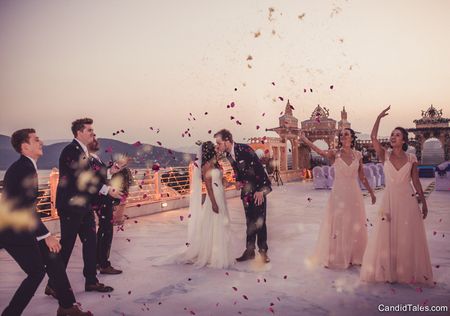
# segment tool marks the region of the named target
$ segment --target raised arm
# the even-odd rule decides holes
[[[411,170],[411,176],[413,185],[419,197],[419,199],[422,203],[422,211],[423,219],[425,219],[426,218],[428,213],[428,209],[426,201],[421,184],[419,177],[417,165],[417,161],[414,161]]]
[[[381,112],[378,116],[375,122],[371,133],[371,137],[372,143],[377,154],[379,159],[383,162],[384,162],[385,158],[385,150],[378,140],[378,132],[380,121],[383,117],[387,116],[389,114],[387,113],[390,109],[390,106],[389,106]]]
[[[300,139],[308,146],[318,154],[323,157],[329,159],[331,163],[334,160],[335,156],[335,151],[331,150],[323,150],[319,148],[315,145],[307,138],[303,132],[302,131]]]
[[[204,180],[206,189],[212,205],[212,209],[215,213],[219,213],[219,209],[215,198],[213,187],[211,172],[212,168],[209,165],[209,163],[206,163],[202,168],[202,176]]]

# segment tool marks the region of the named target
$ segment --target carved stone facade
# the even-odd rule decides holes
[[[284,113],[279,119],[279,127],[267,129],[265,130],[276,132],[279,136],[279,144],[285,144],[285,146],[279,146],[280,150],[284,150],[284,153],[280,154],[280,170],[285,172],[288,168],[287,163],[286,143],[290,142],[292,150],[292,170],[310,169],[311,149],[299,141],[302,130],[312,142],[322,140],[326,142],[330,148],[334,148],[337,143],[337,132],[342,128],[350,128],[351,124],[347,120],[347,113],[344,107],[341,113],[341,119],[338,124],[335,119],[329,118],[329,110],[319,105],[314,109],[309,119],[301,122],[301,129],[298,125],[298,119],[292,115],[294,108],[288,99]]]
[[[411,143],[416,149],[416,153],[419,160],[421,159],[423,147],[426,140],[431,138],[435,138],[439,140],[444,151],[445,160],[450,160],[450,154],[449,150],[450,144],[450,128],[449,124],[450,120],[449,118],[444,118],[442,109],[438,110],[432,105],[425,111],[422,111],[422,118],[413,121],[417,127],[406,129],[415,135],[415,139]]]

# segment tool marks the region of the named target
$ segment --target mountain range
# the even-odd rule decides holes
[[[168,149],[159,146],[155,146],[138,142],[134,144],[130,144],[112,139],[103,138],[99,138],[100,149],[98,154],[105,163],[119,155],[124,154],[131,158],[128,165],[132,168],[141,168],[152,167],[154,163],[159,163],[160,167],[166,167],[187,166],[194,157],[192,154]],[[62,141],[43,146],[43,156],[39,159],[37,164],[39,169],[51,169],[58,166],[58,162],[61,151],[69,142],[67,141]],[[19,156],[11,146],[10,137],[5,135],[0,135],[0,170],[6,170]]]

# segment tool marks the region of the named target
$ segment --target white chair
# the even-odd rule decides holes
[[[331,189],[333,185],[335,177],[335,171],[334,166],[332,166],[327,170],[329,170],[329,174],[327,180],[327,185],[329,189]]]
[[[329,174],[329,169],[331,168],[327,165],[323,165],[325,166],[322,166],[323,173],[326,178],[328,178]]]
[[[378,168],[376,165],[372,164],[371,163],[368,167],[371,169],[376,181],[376,187],[380,187],[381,185],[381,177],[379,173]]]
[[[450,191],[450,162],[444,162],[436,167],[435,178],[435,190],[440,191]]]
[[[315,189],[326,189],[328,188],[327,183],[327,179],[324,175],[322,168],[323,167],[317,166],[313,168],[313,184]]]
[[[378,171],[380,175],[381,186],[385,186],[385,182],[384,167],[382,163],[379,163],[376,165],[378,169]]]

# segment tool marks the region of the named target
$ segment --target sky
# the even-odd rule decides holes
[[[213,137],[208,132],[228,127],[238,141],[255,136],[277,136],[264,129],[278,126],[278,118],[288,98],[295,109],[293,114],[301,121],[308,119],[318,103],[330,110],[330,117],[339,120],[341,108],[345,106],[353,129],[369,134],[378,113],[390,104],[392,108],[390,115],[381,122],[380,135],[388,135],[395,126],[414,127],[413,121],[432,104],[450,118],[450,36],[450,1],[444,0],[303,0],[156,1],[150,0],[57,0],[0,0],[0,134],[11,135],[14,130],[33,126],[43,140],[71,139],[70,124],[75,118],[92,117],[97,136],[129,142],[139,141],[174,148],[192,145],[198,139],[207,140]],[[181,137],[188,128],[191,136]],[[113,136],[114,132],[124,129],[124,133]]]

